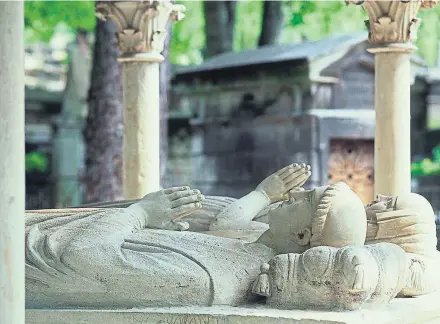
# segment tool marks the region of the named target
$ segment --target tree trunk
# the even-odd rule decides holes
[[[89,107],[84,134],[86,145],[86,172],[85,176],[86,190],[86,201],[90,203],[94,202],[107,201],[122,199],[122,164],[123,142],[123,114],[122,93],[120,65],[117,60],[119,52],[115,35],[115,27],[111,21],[100,21],[98,18],[95,33],[95,42],[91,80],[91,84],[88,101]]]
[[[169,91],[170,87],[171,75],[171,64],[169,58],[169,51],[172,29],[172,24],[168,24],[167,30],[168,36],[165,40],[164,49],[162,53],[165,58],[165,62],[161,63],[159,70],[160,104],[160,169],[161,181],[165,175],[167,163],[168,147],[168,99],[170,95]]]
[[[272,1],[264,0],[263,11],[262,27],[258,45],[260,46],[277,44],[279,39],[283,23],[282,1]]]
[[[206,41],[206,57],[208,58],[223,53],[233,51],[233,44],[234,28],[236,17],[236,11],[237,1],[217,1],[205,0],[204,3],[205,27]]]

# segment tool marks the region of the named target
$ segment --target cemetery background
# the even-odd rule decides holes
[[[23,189],[23,183],[21,183],[24,179],[19,177],[23,176],[24,164],[24,156],[22,156],[22,152],[24,148],[24,133],[22,132],[24,124],[24,111],[22,106],[24,97],[24,83],[23,77],[24,71],[21,65],[17,65],[15,69],[11,69],[11,78],[5,78],[5,83],[7,86],[3,88],[3,93],[5,96],[5,101],[10,103],[10,105],[15,107],[22,108],[15,113],[7,110],[7,104],[2,107],[6,109],[2,110],[5,116],[6,123],[3,123],[7,130],[6,134],[8,134],[8,121],[11,121],[13,126],[10,130],[12,130],[10,133],[14,135],[14,131],[16,136],[11,136],[12,140],[6,138],[5,144],[3,147],[5,148],[5,152],[10,153],[13,159],[17,161],[17,168],[11,159],[7,155],[5,156],[4,165],[11,165],[11,174],[5,174],[4,183],[6,184],[3,188],[11,189],[11,195],[18,197],[18,202],[14,204],[13,198],[8,200],[8,195],[3,195],[7,197],[2,205],[7,207],[3,207],[6,214],[11,215],[16,214],[15,220],[13,217],[7,217],[4,222],[5,226],[4,227],[3,233],[6,233],[6,244],[2,244],[2,246],[5,246],[5,254],[7,254],[11,245],[15,245],[20,248],[20,242],[19,238],[23,236],[21,235],[17,229],[21,228],[23,218],[20,214],[20,210],[23,211],[24,203],[24,197],[21,193],[20,197],[20,188]],[[389,141],[382,136],[379,136],[382,134],[377,133],[378,138],[375,146],[376,152],[380,158],[380,162],[378,166],[377,160],[375,164],[378,169],[376,170],[381,176],[377,177],[381,181],[377,181],[377,184],[379,184],[386,190],[375,188],[376,192],[381,192],[382,190],[386,192],[398,192],[400,188],[405,187],[402,191],[406,192],[410,192],[410,168],[409,159],[410,153],[409,148],[409,131],[403,131],[403,132],[394,124],[393,130],[400,135],[397,139],[403,138],[404,140],[400,142],[400,144],[407,144],[405,145],[397,145],[400,141]],[[383,113],[385,109],[377,109],[379,107],[386,108],[391,107],[393,111],[391,114],[391,119],[396,122],[399,116],[401,110],[398,110],[399,106],[404,107],[403,111],[406,112],[406,118],[401,122],[405,124],[405,130],[409,130],[410,126],[409,109],[410,108],[409,101],[409,95],[401,96],[400,98],[398,91],[396,87],[400,82],[398,81],[402,80],[402,87],[407,90],[405,94],[409,94],[410,89],[409,66],[409,60],[406,60],[405,64],[405,68],[402,74],[398,73],[390,73],[394,79],[391,83],[394,87],[394,89],[390,89],[390,93],[387,93],[386,100],[380,100],[379,96],[379,103],[376,101],[376,113]],[[6,25],[7,26],[15,24],[16,29],[17,31],[16,35],[21,37],[14,37],[17,41],[17,46],[11,46],[10,50],[4,49],[4,53],[7,53],[3,57],[8,59],[2,61],[3,71],[9,71],[8,62],[13,60],[14,57],[21,57],[23,52],[22,33],[22,27],[21,23],[23,16],[23,12],[21,7],[17,6],[13,6],[8,4],[9,5],[5,5],[6,11],[10,10],[11,16],[16,18],[14,23],[13,19],[9,19],[7,15],[3,15],[4,28],[7,29]],[[263,113],[266,112],[260,107],[266,108],[270,106],[265,99],[263,105],[258,104],[255,110],[255,97],[252,93],[247,92],[241,97],[244,104],[240,105],[248,108],[246,109],[242,109],[238,111],[236,116],[235,112],[231,113],[231,117],[239,119],[238,118],[243,115],[249,115],[249,112],[257,116],[263,114],[263,117],[265,117]],[[409,160],[403,161],[405,172],[394,172],[390,170],[387,163],[384,163],[389,155],[387,154],[381,154],[381,152],[377,152],[377,150],[383,143],[388,144],[383,146],[387,152],[387,150],[392,151],[393,149],[397,149],[398,156],[407,158]],[[103,117],[98,114],[99,110],[94,107],[93,102],[94,97],[89,94],[94,92],[90,91],[88,96],[90,105],[88,111],[88,115],[85,128],[86,132],[85,140],[90,139],[90,136],[87,136],[87,131],[89,135],[93,131],[97,131],[90,128],[91,125],[95,125],[102,119],[98,117]],[[375,71],[378,75],[378,80],[376,80],[376,91],[380,91],[382,86],[385,90],[387,87],[387,82],[389,81],[386,74],[389,70],[384,64],[384,56],[378,55],[375,60],[379,67],[382,61],[382,67],[379,71]],[[105,60],[102,55],[103,49],[103,44],[99,42],[99,37],[96,37],[96,45],[94,51],[94,63],[92,71],[96,72],[97,68],[95,68]],[[90,156],[95,157],[95,158],[101,156],[97,153],[102,153],[99,151],[93,152],[89,155],[91,143],[88,140],[86,148],[87,155],[86,162],[86,168],[87,172],[90,172],[91,159]],[[22,267],[22,262],[17,262],[18,259],[23,257],[22,255],[18,254],[14,256],[15,258],[13,264],[13,272],[21,271],[20,267]],[[18,309],[20,305],[20,298],[16,298],[15,306],[16,305],[14,312],[5,312],[7,317],[9,313],[18,318],[16,315],[19,315]],[[383,134],[386,133],[386,124],[377,120],[377,127],[385,132],[380,132]],[[159,147],[155,145],[160,143],[156,140],[155,140],[150,147],[154,147],[158,149],[151,150],[147,150],[147,152],[152,152],[154,154],[159,152]],[[124,169],[128,165],[131,163],[127,163],[127,157],[133,150],[125,150],[124,155]],[[13,33],[5,33],[5,40],[9,43],[14,43],[13,37],[10,37]],[[389,183],[391,183],[390,188],[387,188],[388,184],[382,181],[386,177],[382,177],[387,174],[391,175]],[[156,175],[158,175],[159,163],[155,164],[154,168],[143,168],[143,170],[154,170]],[[96,73],[92,73],[91,83],[92,83],[91,89],[93,89],[93,86],[97,84],[96,77]],[[102,82],[106,74],[103,72],[100,78],[101,83],[98,83],[101,88],[106,87],[106,84]],[[307,82],[303,88],[308,88],[306,87],[317,80],[311,78],[310,72],[309,71],[308,76],[311,82]],[[394,165],[395,170],[400,169],[400,166],[396,164],[397,160],[391,159],[390,165]],[[388,61],[389,65],[397,67],[399,65],[398,60],[394,61]],[[104,141],[105,142],[101,142],[101,146],[111,149],[116,149],[110,145],[105,145],[108,144]],[[117,154],[116,159],[111,163],[110,168],[106,169],[112,170],[111,166],[117,166],[119,162],[117,160]],[[111,120],[116,119],[117,114],[112,116],[108,109],[106,117],[112,117]],[[16,286],[18,290],[23,290],[23,286],[18,280]],[[436,173],[429,170],[432,172],[426,172],[426,166],[422,165],[421,166],[422,173]],[[107,134],[101,131],[106,129],[101,126],[101,130],[97,130],[100,136]],[[217,56],[213,54],[212,48],[206,52],[214,58]],[[85,101],[84,96],[80,96],[80,103],[84,106]],[[54,159],[54,165],[60,165],[63,163],[59,160]],[[313,60],[308,58],[306,63],[311,65],[308,68],[312,67]],[[63,103],[61,110],[61,118],[66,110]],[[114,133],[111,134],[117,133],[117,129],[113,128],[106,128]],[[339,141],[335,147],[344,147],[344,144]],[[265,37],[260,37],[259,44],[264,43],[268,46],[268,42],[260,42]],[[231,5],[229,4],[223,6],[227,7],[228,12],[231,11]],[[155,95],[156,91],[148,91],[151,89],[146,89],[148,93],[152,93],[153,97]],[[434,158],[432,164],[433,166],[437,162],[436,158],[436,154],[434,154]],[[210,7],[205,3],[205,11],[208,17],[208,12],[207,8]],[[127,89],[127,82],[124,82],[124,94]],[[159,111],[159,106],[157,103],[155,106],[155,112]],[[385,104],[388,99],[393,99],[394,103],[389,101],[389,105]],[[77,160],[70,156],[71,152],[67,152],[69,157],[73,161]],[[89,201],[90,198],[90,193],[86,191],[86,196]],[[142,104],[149,106],[149,102],[144,100]],[[118,175],[118,170],[116,169],[114,173],[115,179]],[[158,103],[159,101],[159,96],[156,96],[154,101]],[[93,199],[103,199],[101,195],[97,195],[100,197],[93,197]],[[97,29],[96,35],[100,36],[99,29],[97,26],[96,31]],[[84,176],[84,178],[88,184],[90,178]],[[124,179],[125,186],[124,191],[126,191],[127,183],[126,179]],[[76,39],[81,46],[81,37]],[[124,100],[124,107],[127,108],[127,102],[128,101]],[[150,128],[159,130],[154,124]],[[159,122],[159,118],[158,114],[154,120]],[[159,94],[159,88],[152,87],[157,91],[157,94]],[[138,190],[137,195],[142,192],[147,190]],[[5,280],[2,281],[6,282],[6,286],[7,290],[9,283]],[[155,188],[159,188],[158,187],[159,182],[157,180]],[[283,88],[279,92],[279,93],[287,91]],[[404,33],[403,36],[404,38],[410,35]],[[54,152],[56,152],[56,145],[53,145]],[[34,170],[39,163],[34,163]],[[8,89],[18,89],[15,91],[8,91]],[[67,120],[67,124],[71,123],[69,117]],[[121,47],[124,52],[124,47],[121,41]],[[14,86],[8,87],[8,86],[16,84],[21,86]],[[159,132],[155,137],[155,139],[158,139]],[[246,148],[246,144],[240,147],[242,148]],[[396,76],[398,75],[402,78],[397,79]],[[153,79],[158,80],[158,75]],[[9,233],[12,233],[11,237],[8,237]],[[253,137],[247,136],[248,140]],[[264,7],[266,10],[268,6],[264,5]],[[415,22],[418,20],[411,20],[411,22]],[[158,73],[158,64],[156,64],[157,70]],[[107,42],[107,46],[112,43]],[[69,60],[69,63],[73,62],[73,60]],[[403,136],[405,132],[408,136]],[[330,139],[330,144],[332,144],[332,139]],[[328,172],[328,173],[333,177],[332,173]],[[405,55],[406,59],[410,57]],[[274,98],[269,100],[273,102]],[[106,139],[105,136],[100,139]],[[6,303],[2,303],[2,305],[7,305]],[[249,109],[252,105],[254,108]],[[111,122],[106,124],[107,127]],[[42,164],[44,167],[44,163],[41,163],[40,168]],[[78,33],[79,37],[82,33]],[[423,64],[419,64],[421,68]],[[65,91],[66,95],[69,91]],[[293,94],[292,98],[296,98]],[[114,106],[116,107],[119,105],[115,104]],[[55,140],[52,144],[56,144]],[[318,147],[319,151],[322,147]],[[350,153],[348,149],[346,153]],[[54,169],[62,169],[58,167]],[[209,63],[209,60],[204,61]],[[81,112],[81,109],[76,110]],[[405,181],[400,181],[401,178]],[[101,57],[99,54],[101,50]],[[70,68],[69,72],[73,70]],[[183,71],[180,69],[179,73]],[[296,94],[300,93],[298,90]],[[297,96],[298,97],[302,97],[301,95]],[[106,98],[105,95],[102,99]],[[323,109],[326,110],[332,110],[330,109]],[[65,147],[61,144],[62,148]],[[18,251],[23,249],[19,248]],[[208,35],[208,31],[205,33]],[[98,44],[102,44],[99,47]],[[266,50],[269,47],[265,47]],[[318,70],[322,72],[324,70]],[[340,107],[335,109],[341,109]],[[92,119],[93,119],[90,123],[89,121]],[[226,127],[228,124],[226,121]],[[60,155],[64,157],[64,154]],[[389,171],[391,172],[383,172],[385,171]],[[96,91],[95,94],[98,92],[100,91]],[[328,91],[324,91],[327,93],[328,94]],[[94,187],[92,186],[86,186],[89,187]],[[103,94],[101,90],[101,95]],[[336,97],[332,95],[331,97]],[[95,116],[92,118],[90,116]],[[144,125],[148,123],[145,122]],[[138,145],[137,149],[140,147]],[[6,263],[8,264],[8,259]],[[209,49],[209,46],[206,47]],[[127,49],[130,51],[130,48]],[[127,109],[124,110],[127,112]],[[155,155],[158,157],[158,154]],[[156,160],[159,162],[159,159]],[[105,166],[105,163],[102,165]],[[123,193],[126,195],[126,192]],[[362,209],[362,206],[359,207]],[[159,34],[161,33],[159,30]],[[304,44],[305,42],[301,42]],[[57,192],[59,188],[58,186]],[[126,138],[128,137],[124,136]]]
[[[172,86],[170,91],[167,117],[168,135],[168,159],[163,154],[162,186],[168,186],[185,183],[198,187],[208,194],[238,196],[251,189],[254,183],[280,166],[293,160],[312,164],[314,175],[311,186],[338,179],[338,170],[348,163],[357,177],[346,179],[365,200],[370,199],[373,178],[371,149],[374,126],[372,122],[374,69],[371,56],[364,51],[367,45],[360,11],[337,2],[292,1],[282,5],[271,2],[257,1],[232,3],[217,1],[206,6],[200,1],[185,1],[187,18],[174,26],[170,53]],[[53,2],[49,5],[31,1],[26,4],[27,49],[27,66],[26,113],[28,166],[27,185],[27,209],[77,205],[84,202],[117,198],[120,193],[120,171],[105,173],[115,178],[110,189],[116,193],[99,193],[105,185],[87,184],[91,169],[103,170],[101,161],[86,151],[83,138],[83,127],[93,127],[86,120],[84,97],[65,100],[69,85],[68,79],[76,77],[68,69],[69,58],[80,47],[73,34],[76,28],[88,29],[88,53],[78,65],[90,71],[80,73],[84,91],[89,86],[95,23],[93,2]],[[439,189],[435,156],[431,153],[438,144],[438,127],[435,116],[438,109],[440,85],[437,61],[439,30],[437,9],[421,13],[423,22],[417,43],[419,50],[413,60],[414,82],[412,88],[412,152],[414,164],[414,190],[428,198],[436,210],[440,210]],[[214,11],[228,13],[230,20],[226,23],[206,23]],[[107,147],[116,158],[112,167],[117,169],[121,147]],[[263,58],[251,67],[246,67],[246,57],[251,54]],[[114,127],[114,145],[122,145],[120,128]],[[352,125],[338,136],[328,136],[347,125]],[[253,112],[252,107],[265,107],[263,114]],[[96,26],[96,34],[104,29],[111,23]],[[122,116],[116,115],[112,125],[121,123]],[[231,172],[231,166],[241,166],[236,173]],[[264,133],[269,133],[273,136],[265,142]],[[214,36],[216,28],[225,31]],[[283,23],[272,23],[280,16]],[[284,54],[285,60],[273,59]],[[269,45],[252,52],[259,45]],[[343,17],[344,24],[335,23]],[[235,62],[231,67],[223,62]],[[253,27],[260,24],[262,30]],[[187,65],[199,65],[191,69]],[[269,159],[276,154],[277,160]]]

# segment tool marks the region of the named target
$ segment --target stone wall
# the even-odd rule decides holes
[[[162,180],[162,187],[169,187],[185,185],[192,185],[192,171],[194,166],[191,157],[191,152],[192,138],[190,133],[186,127],[179,127],[178,129],[174,129],[173,133],[168,136],[168,150],[167,169]]]
[[[205,194],[214,195],[223,195],[238,197],[247,193],[266,177],[278,169],[286,165],[297,162],[312,163],[312,156],[317,147],[312,141],[310,122],[308,116],[296,117],[278,117],[263,116],[243,123],[238,121],[228,124],[217,123],[201,124],[194,128],[192,157],[193,171],[192,185],[202,190]]]
[[[211,75],[181,76],[174,80],[171,110],[183,111],[192,116],[192,150],[191,157],[170,162],[169,177],[184,182],[201,189],[205,194],[226,195],[236,197],[244,195],[268,175],[286,165],[296,162],[311,164],[314,171],[309,186],[327,184],[329,148],[330,138],[370,140],[374,137],[374,57],[365,51],[369,43],[364,42],[349,51],[341,58],[322,70],[320,76],[312,78],[315,63],[275,63],[250,71],[244,71],[245,67],[238,67],[234,70],[222,71],[213,71]],[[417,78],[412,88],[412,142],[413,152],[419,152],[424,145],[425,134],[424,121],[426,117],[426,95],[427,85],[423,78]],[[179,175],[186,163],[192,164],[192,171],[188,167],[184,177]]]

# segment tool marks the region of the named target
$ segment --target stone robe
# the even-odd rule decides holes
[[[252,282],[258,275],[260,265],[274,257],[274,252],[264,245],[192,232],[179,232],[148,229],[144,228],[139,215],[129,209],[96,209],[44,211],[26,214],[26,302],[28,308],[57,307],[118,307],[210,305],[238,305],[247,301]]]

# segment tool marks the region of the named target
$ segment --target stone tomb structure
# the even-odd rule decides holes
[[[346,180],[366,204],[374,197],[374,56],[365,50],[369,47],[367,32],[326,38],[315,42],[270,46],[238,53],[221,54],[196,67],[178,70],[173,80],[173,100],[171,108],[177,111],[193,110],[192,159],[186,161],[194,166],[185,177],[192,185],[202,189],[208,194],[239,196],[249,191],[256,181],[275,169],[295,161],[303,161],[313,166],[314,172],[308,185],[314,186]],[[412,78],[412,141],[413,155],[422,150],[425,136],[424,116],[419,113],[425,110],[425,95],[427,90],[426,67],[422,59],[414,55],[411,60]]]
[[[438,267],[440,260],[436,245],[434,213],[428,201],[420,195],[410,193],[398,196],[381,196],[365,207],[359,197],[343,182],[306,190],[302,189],[312,173],[309,165],[293,164],[281,169],[265,179],[252,191],[239,199],[224,197],[205,197],[200,191],[184,187],[171,188],[148,194],[142,200],[71,209],[30,211],[26,215],[26,303],[28,310],[28,323],[94,323],[100,315],[111,317],[110,323],[159,323],[170,321],[221,323],[259,323],[281,318],[287,323],[319,323],[358,323],[366,317],[376,323],[393,323],[392,316],[403,316],[392,310],[401,304],[398,300],[387,306],[396,297],[422,297],[426,304],[416,314],[430,320],[440,315],[432,307],[432,298],[437,296],[439,281]],[[116,317],[104,309],[121,309]],[[407,323],[417,323],[413,314],[405,319]],[[337,315],[328,311],[354,312]]]
[[[23,215],[24,195],[13,181],[24,182],[23,159],[14,145],[24,141],[24,134],[9,128],[8,121],[18,129],[24,124],[23,91],[0,88],[7,101],[22,112],[13,116],[3,109],[7,134],[0,143],[17,161],[7,157],[1,162],[12,169],[2,177],[1,213],[0,246],[7,271],[0,271],[0,280],[4,293],[0,298],[0,316],[3,323],[23,324],[24,281],[10,273],[20,274],[25,265],[27,323],[94,323],[104,320],[115,323],[211,322],[216,323],[315,323],[323,320],[332,323],[386,322],[429,323],[439,319],[440,311],[431,307],[438,294],[438,277],[439,253],[436,249],[434,214],[428,200],[409,191],[409,149],[398,145],[409,144],[409,128],[395,123],[409,126],[409,97],[396,90],[409,90],[410,81],[408,53],[415,50],[410,43],[420,22],[416,17],[419,7],[431,7],[434,1],[386,2],[362,2],[369,15],[369,40],[374,46],[370,51],[376,53],[376,95],[382,84],[384,92],[375,101],[377,116],[387,114],[393,122],[390,127],[382,118],[376,118],[375,143],[376,199],[366,207],[358,195],[344,182],[304,189],[313,171],[310,165],[295,163],[282,168],[266,178],[240,199],[225,197],[205,197],[199,190],[186,187],[176,187],[149,193],[141,199],[68,209],[31,211]],[[2,17],[0,28],[23,20],[23,8],[15,3],[0,4]],[[22,71],[18,67],[2,79],[6,85],[24,84]],[[7,70],[6,62],[20,53],[12,47],[0,55],[0,68]],[[141,6],[153,21],[158,16],[156,1]],[[22,23],[16,23],[16,36],[22,36]],[[386,127],[391,128],[390,138],[383,137]],[[174,9],[170,3],[158,3],[166,8]],[[105,14],[111,17],[119,13],[111,10]],[[12,258],[10,248],[18,249]],[[25,233],[19,231],[25,221]],[[123,44],[134,44],[125,38]],[[162,19],[167,22],[170,11]],[[15,41],[10,36],[2,40]],[[131,9],[132,16],[139,18]]]

